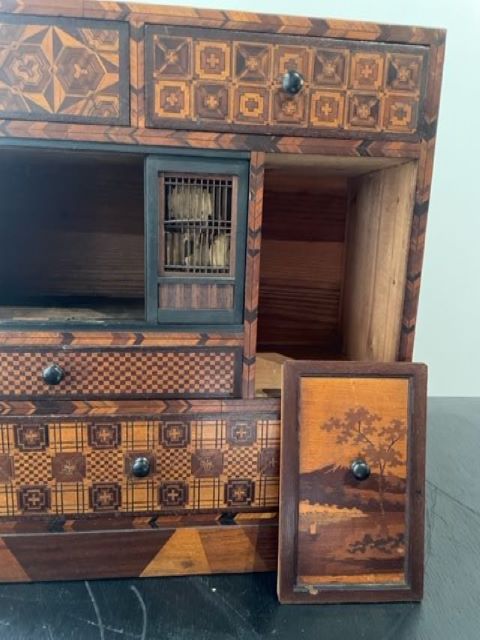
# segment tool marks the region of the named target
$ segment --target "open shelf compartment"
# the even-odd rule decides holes
[[[257,395],[264,395],[262,390],[279,388],[282,358],[344,360],[396,361],[398,353],[417,169],[417,161],[395,158],[352,158],[308,155],[266,154],[259,294],[257,358]]]
[[[144,163],[142,155],[55,149],[1,148],[0,156],[0,321],[39,322],[144,321]]]

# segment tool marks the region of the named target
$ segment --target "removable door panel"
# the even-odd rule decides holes
[[[415,600],[421,598],[423,566],[424,457],[426,366],[401,363],[389,364],[298,362],[285,363],[283,383],[279,592],[280,601],[291,602]]]

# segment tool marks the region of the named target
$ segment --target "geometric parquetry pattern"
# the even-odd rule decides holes
[[[16,16],[0,18],[0,110],[5,117],[24,119],[47,120],[65,120],[71,122],[115,124],[129,124],[129,93],[128,28],[126,24],[73,19],[22,17]]]
[[[317,39],[318,44],[310,46],[286,44],[273,36],[263,36],[261,41],[217,30],[207,39],[203,32],[196,37],[193,29],[187,33],[183,28],[148,26],[146,38],[146,58],[148,121],[151,126],[197,126],[219,130],[227,124],[278,127],[279,131],[298,128],[304,136],[306,128],[313,130],[337,130],[407,134],[416,132],[417,127],[425,61],[423,48],[414,46],[390,45],[382,48],[368,43],[354,45],[348,49],[324,39]],[[293,97],[282,90],[281,84],[284,73],[290,70],[298,71],[304,78],[304,88]]]
[[[280,426],[279,418],[269,415],[260,415],[246,420],[234,414],[222,414],[219,418],[175,415],[162,416],[161,420],[51,420],[0,424],[0,517],[8,516],[97,514],[118,512],[153,516],[157,512],[191,513],[196,511],[274,509],[278,507]],[[147,458],[151,471],[145,478],[135,478],[131,467],[138,457]]]
[[[233,396],[235,391],[237,362],[241,356],[240,350],[233,348],[178,348],[174,349],[91,350],[21,351],[4,349],[0,353],[0,395],[4,397],[93,397],[112,397],[126,395],[156,396],[180,394],[184,396],[207,394],[222,396]],[[41,371],[52,362],[58,364],[64,371],[64,379],[57,385],[49,385],[44,382]]]

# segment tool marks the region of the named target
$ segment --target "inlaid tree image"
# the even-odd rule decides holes
[[[384,515],[385,480],[389,473],[393,474],[395,469],[404,465],[405,461],[395,445],[406,437],[406,424],[401,420],[395,418],[385,423],[380,415],[371,412],[364,406],[347,409],[342,417],[332,417],[321,426],[328,432],[337,432],[336,443],[340,445],[345,444],[358,445],[358,457],[366,460],[372,470],[376,470],[378,474],[378,482],[379,504],[382,515]]]

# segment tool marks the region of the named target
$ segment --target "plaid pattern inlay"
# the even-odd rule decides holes
[[[196,416],[166,415],[160,420],[135,420],[113,419],[53,421],[47,418],[41,423],[0,423],[0,517],[33,514],[69,515],[110,512],[139,513],[174,510],[204,510],[276,508],[278,501],[278,484],[279,420],[273,416],[249,416],[247,421],[228,414],[210,415],[203,419]],[[146,477],[137,479],[132,473],[133,462],[140,455],[150,461],[150,474]],[[232,438],[229,428],[233,424],[241,427],[239,438]],[[31,439],[34,450],[24,447]],[[31,432],[33,436],[27,440],[22,436]]]

